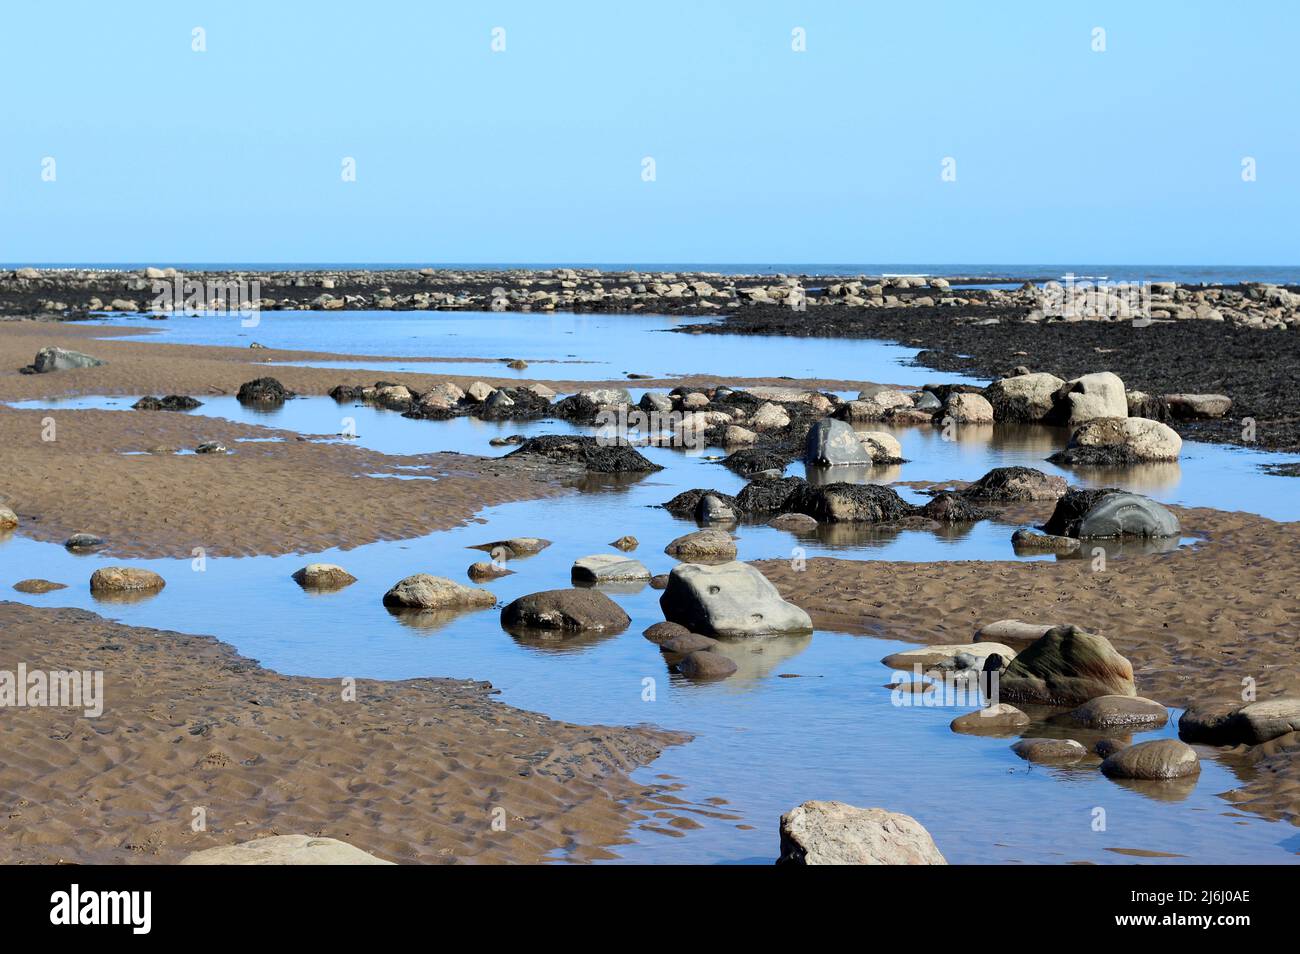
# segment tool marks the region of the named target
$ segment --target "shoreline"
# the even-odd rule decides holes
[[[7,796],[0,832],[0,862],[97,864],[131,862],[175,863],[191,852],[280,833],[332,837],[397,863],[535,863],[551,860],[589,861],[608,858],[636,821],[690,811],[657,786],[633,782],[628,773],[655,760],[664,748],[688,742],[688,735],[653,728],[574,725],[497,702],[490,683],[453,679],[355,680],[355,700],[344,699],[342,680],[285,676],[266,670],[216,638],[120,625],[94,613],[73,609],[40,609],[0,600],[0,667],[104,672],[105,712],[91,721],[73,709],[15,708],[5,713],[10,752],[0,767],[0,788]],[[207,830],[193,830],[199,808]]]

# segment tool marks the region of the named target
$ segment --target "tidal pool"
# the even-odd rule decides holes
[[[1203,772],[1192,786],[1126,787],[1105,779],[1094,767],[1054,768],[1026,764],[1010,751],[1008,739],[956,735],[947,724],[972,706],[897,705],[881,658],[911,644],[842,632],[728,645],[740,671],[722,683],[692,684],[672,672],[641,630],[662,618],[657,591],[644,587],[608,591],[633,619],[626,632],[551,642],[518,638],[501,630],[497,609],[447,616],[393,614],[381,605],[381,596],[397,579],[421,571],[463,580],[466,566],[485,555],[470,546],[513,536],[543,536],[555,543],[536,556],[509,562],[514,574],[486,585],[502,603],[529,592],[567,586],[572,563],[630,532],[642,542],[633,555],[658,574],[676,563],[661,551],[666,541],[694,528],[656,506],[684,489],[699,486],[735,493],[745,482],[718,464],[719,448],[693,452],[651,446],[643,452],[666,469],[637,479],[589,478],[579,493],[488,508],[466,526],[410,540],[275,557],[139,560],[77,554],[15,534],[0,542],[0,587],[25,603],[88,608],[128,624],[212,634],[279,672],[325,677],[395,678],[438,676],[491,680],[505,702],[565,720],[612,724],[652,723],[696,736],[635,774],[645,785],[678,784],[676,814],[694,818],[699,828],[670,830],[654,817],[630,832],[634,842],[616,848],[619,860],[645,862],[770,863],[778,852],[777,819],[804,799],[833,799],[907,812],[927,826],[949,860],[956,863],[1131,862],[1135,851],[1147,862],[1294,863],[1300,840],[1292,827],[1240,813],[1218,796],[1241,782],[1213,749],[1201,749]],[[408,420],[393,412],[317,398],[299,398],[270,413],[243,408],[232,398],[218,396],[191,413],[259,424],[333,440],[351,417],[358,445],[397,455],[441,451],[496,455],[510,450],[489,445],[494,436],[586,431],[558,421],[492,424],[465,418],[442,422]],[[1085,483],[1127,486],[1168,502],[1251,510],[1281,519],[1297,518],[1287,480],[1258,471],[1259,453],[1188,443],[1182,464],[1086,477]],[[798,537],[762,525],[738,529],[741,559],[831,555],[886,560],[1011,559],[1011,525],[987,521],[947,532],[859,530]],[[1042,461],[1065,441],[1063,430],[1000,427],[964,429],[950,442],[933,427],[893,428],[910,463],[851,476],[877,482],[973,479],[995,465],[1026,464],[1081,479]],[[121,562],[163,574],[167,589],[138,603],[99,602],[89,594],[88,580],[95,567]],[[333,593],[305,593],[289,575],[313,561],[338,562],[359,578],[357,584]],[[17,404],[21,407],[109,409],[119,413],[171,413],[128,410],[136,397],[91,397]],[[27,576],[56,580],[70,588],[42,595],[12,594],[11,584]],[[393,478],[436,479],[431,470],[395,467]],[[1176,711],[1169,726],[1139,739],[1175,734]],[[1038,724],[1025,734],[1052,734]]]

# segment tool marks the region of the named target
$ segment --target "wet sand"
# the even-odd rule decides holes
[[[654,789],[632,783],[626,774],[687,737],[653,729],[571,725],[495,702],[489,683],[439,679],[355,682],[355,701],[344,701],[342,681],[278,676],[212,638],[121,626],[86,611],[38,609],[0,601],[0,669],[103,670],[105,706],[102,716],[88,720],[79,709],[13,708],[5,711],[6,755],[0,764],[0,863],[173,863],[195,851],[279,833],[334,837],[390,861],[402,863],[538,862],[555,855],[578,861],[607,857],[633,823],[665,810]],[[207,830],[193,831],[195,809],[202,809]]]

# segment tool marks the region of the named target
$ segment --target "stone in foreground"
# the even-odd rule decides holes
[[[677,672],[688,678],[697,681],[718,680],[727,678],[737,671],[737,664],[723,654],[706,649],[688,652],[676,665]]]
[[[754,567],[742,562],[731,562],[719,565],[680,564],[670,573],[668,584],[660,599],[660,605],[667,620],[681,624],[693,632],[712,636],[757,637],[812,632],[812,623],[808,614],[798,607],[782,599],[776,587]]]
[[[1284,697],[1253,702],[1245,705],[1229,702],[1210,702],[1190,705],[1179,720],[1179,735],[1183,740],[1217,745],[1260,744],[1295,731],[1300,731],[1300,698]]]
[[[180,861],[181,865],[388,865],[393,864],[336,839],[313,837],[302,835],[281,835],[262,838],[233,845],[219,847],[193,853]]]
[[[777,863],[793,865],[943,865],[947,863],[927,830],[911,816],[876,808],[865,809],[834,801],[807,801],[783,815],[780,822],[780,856]]]

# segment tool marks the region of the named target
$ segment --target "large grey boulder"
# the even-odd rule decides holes
[[[1000,700],[1061,706],[1082,704],[1099,696],[1111,695],[1136,696],[1132,665],[1102,636],[1086,632],[1075,625],[1056,626],[1016,656],[999,678],[998,691]]]
[[[667,586],[660,598],[660,605],[666,620],[680,624],[693,632],[712,636],[759,637],[812,632],[812,621],[805,611],[781,598],[778,589],[755,568],[743,562],[732,562],[719,565],[680,564],[670,573]]]
[[[1180,523],[1169,510],[1149,498],[1137,494],[1117,493],[1104,496],[1085,514],[1079,526],[1077,535],[1081,538],[1110,538],[1130,536],[1163,538],[1178,536],[1180,532]]]
[[[942,865],[947,863],[927,830],[911,816],[876,808],[860,808],[837,801],[807,801],[781,816],[780,825],[780,854],[778,864],[809,865]]]
[[[576,583],[623,583],[649,581],[651,575],[648,569],[639,561],[625,556],[613,554],[597,554],[580,558],[572,565],[571,578]]]
[[[102,360],[86,354],[58,347],[46,347],[38,350],[31,369],[36,373],[43,373],[101,366],[106,363]]]
[[[267,837],[192,853],[179,862],[183,865],[388,865],[393,864],[336,839],[296,835],[282,835]]]
[[[813,425],[808,434],[805,452],[805,463],[816,466],[871,465],[872,458],[851,425],[844,421],[833,418],[824,418]]]
[[[1099,418],[1122,418],[1128,415],[1128,402],[1123,381],[1112,372],[1099,372],[1081,376],[1066,383],[1056,395],[1057,412],[1068,424],[1078,424]]]
[[[1064,380],[1048,373],[1031,373],[1001,379],[990,384],[982,393],[993,409],[994,419],[999,422],[1027,423],[1044,421],[1053,414],[1056,394],[1067,385]]]

